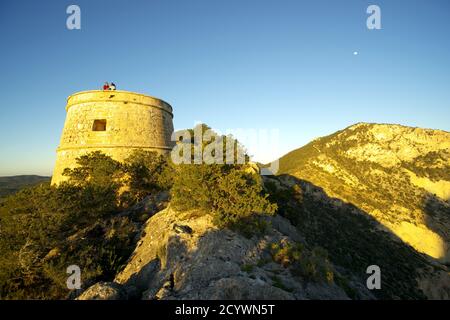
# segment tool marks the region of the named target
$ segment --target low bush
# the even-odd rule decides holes
[[[135,237],[143,221],[130,216],[118,215],[124,208],[133,204],[152,192],[158,192],[168,187],[167,176],[170,170],[165,158],[149,152],[136,152],[123,165],[98,151],[78,158],[78,167],[63,171],[69,180],[55,187],[47,183],[23,189],[17,193],[4,199],[0,205],[0,299],[56,299],[67,298],[70,292],[66,285],[67,274],[65,269],[71,265],[78,265],[82,272],[82,286],[85,287],[97,281],[110,281],[123,266],[134,248]],[[131,200],[124,202],[122,196],[125,187]]]
[[[277,207],[267,199],[268,195],[264,193],[261,179],[259,175],[245,172],[245,166],[223,165],[208,165],[204,164],[196,165],[181,164],[177,168],[171,193],[172,197],[172,205],[177,209],[181,211],[185,210],[200,209],[204,212],[213,216],[215,224],[221,227],[229,227],[241,230],[246,229],[245,224],[250,224],[254,227],[258,227],[255,231],[265,229],[264,222],[258,220],[258,216],[265,215],[271,215],[275,213]]]
[[[303,245],[299,243],[281,242],[283,243],[272,243],[269,248],[274,261],[290,269],[293,274],[314,281],[332,283],[334,280],[334,275],[332,265],[328,258],[328,254],[324,248],[316,247],[311,250],[308,249]]]
[[[182,211],[196,209],[213,216],[215,224],[221,227],[229,227],[241,231],[248,236],[256,232],[263,232],[267,224],[260,217],[266,215],[274,215],[278,207],[269,201],[268,196],[264,190],[262,179],[252,168],[248,163],[248,156],[244,155],[245,163],[237,163],[238,158],[236,154],[233,163],[226,164],[225,153],[223,164],[190,163],[177,165],[175,169],[173,184],[171,191],[172,203],[175,209]],[[218,140],[227,142],[222,146],[226,151],[226,143],[241,146],[236,140],[228,137],[213,135]],[[209,127],[200,124],[203,133],[208,131]],[[194,148],[194,140],[182,142],[189,144]],[[206,146],[206,143],[200,147],[202,152]]]

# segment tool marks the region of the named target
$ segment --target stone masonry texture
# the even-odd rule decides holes
[[[110,91],[94,90],[76,93],[68,97],[66,108],[67,114],[59,146],[57,150],[57,157],[52,178],[52,184],[58,184],[66,179],[62,174],[64,168],[72,168],[76,166],[76,158],[84,154],[95,151],[101,151],[119,161],[123,161],[136,149],[152,150],[161,153],[169,153],[172,147],[171,136],[173,132],[173,120],[172,107],[167,103],[159,99],[145,95],[126,91]]]

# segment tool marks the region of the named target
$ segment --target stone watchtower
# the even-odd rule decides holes
[[[125,91],[110,91],[94,90],[75,93],[68,97],[66,108],[67,115],[59,146],[57,150],[57,157],[52,179],[52,184],[57,184],[67,179],[61,174],[65,168],[72,168],[76,166],[76,158],[89,152],[96,151],[101,151],[116,160],[123,161],[136,149],[152,150],[161,153],[168,153],[172,147],[171,136],[173,132],[173,120],[172,108],[169,104],[159,99],[146,95]]]

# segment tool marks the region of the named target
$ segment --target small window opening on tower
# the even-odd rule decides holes
[[[92,130],[95,131],[106,131],[106,119],[97,119],[99,120],[94,120],[93,126]]]

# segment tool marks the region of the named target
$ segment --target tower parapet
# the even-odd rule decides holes
[[[172,148],[171,136],[173,131],[173,118],[172,107],[161,99],[137,93],[119,90],[113,91],[94,90],[75,93],[67,98],[66,109],[67,114],[59,146],[57,150],[57,157],[52,179],[52,184],[58,184],[66,179],[62,174],[64,168],[74,168],[76,164],[76,158],[89,152],[96,151],[101,151],[119,161],[123,161],[136,149],[152,150],[161,153],[168,153]]]

